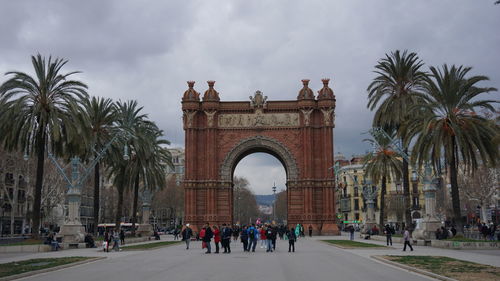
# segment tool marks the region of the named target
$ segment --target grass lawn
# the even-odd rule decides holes
[[[181,243],[183,241],[160,241],[162,242],[157,242],[142,244],[127,246],[120,247],[122,248],[120,249],[127,250],[146,250],[153,249]]]
[[[50,268],[58,266],[77,262],[85,260],[92,259],[92,257],[67,257],[63,258],[47,258],[33,259],[21,261],[0,264],[0,278],[10,276],[27,272]]]
[[[31,245],[35,245],[42,244],[43,242],[42,240],[30,239],[26,239],[26,240],[18,242],[5,244],[0,244],[0,246],[14,246]]]
[[[473,281],[477,280],[486,281],[491,281],[500,280],[500,268],[487,265],[484,265],[466,261],[440,256],[394,256],[383,256],[385,259],[410,266],[428,271],[433,273],[463,281]]]
[[[347,248],[386,248],[386,246],[375,244],[362,242],[346,240],[322,240],[322,241],[342,247]]]
[[[493,241],[481,240],[473,239],[462,237],[455,237],[451,238],[443,240],[443,241],[447,241],[464,242],[495,242],[497,241]]]

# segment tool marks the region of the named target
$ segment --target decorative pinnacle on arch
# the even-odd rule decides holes
[[[195,82],[196,81],[189,80],[191,81],[187,81],[187,82],[189,89],[193,89]]]

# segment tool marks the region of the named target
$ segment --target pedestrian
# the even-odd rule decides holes
[[[353,225],[351,225],[349,226],[350,240],[353,241],[354,239],[354,234],[355,230]]]
[[[245,252],[250,251],[248,244],[249,240],[248,229],[246,225],[244,225],[241,231],[240,236],[241,241],[243,244],[244,253]]]
[[[386,240],[387,246],[391,245],[392,247],[392,237],[393,233],[391,228],[388,223],[387,225],[386,223],[384,230],[384,232],[386,236]]]
[[[272,226],[271,228],[272,234],[271,238],[272,240],[272,245],[274,251],[276,248],[276,242],[278,234],[276,233],[278,232],[276,226]]]
[[[237,241],[240,234],[240,227],[238,225],[234,225],[232,230],[234,231],[232,231],[233,235],[233,240],[236,241]]]
[[[214,225],[213,228],[214,243],[215,247],[215,252],[213,253],[217,254],[219,253],[221,241],[221,230],[217,227],[219,226]]]
[[[104,238],[103,243],[105,243],[104,247],[103,247],[105,252],[109,252],[109,246],[111,239],[111,233],[110,235],[109,230],[106,229],[105,233],[104,234]]]
[[[125,245],[125,234],[123,228],[120,232],[119,236],[120,238],[121,245]]]
[[[272,235],[273,235],[272,231],[271,226],[267,226],[265,229],[266,245],[266,252],[273,252],[272,245]]]
[[[410,234],[408,226],[406,229],[405,227],[405,231],[403,235],[404,241],[404,246],[403,251],[406,251],[406,246],[408,245],[411,251],[413,251],[413,249],[410,243]]]
[[[182,234],[182,240],[185,241],[186,245],[186,250],[190,249],[189,248],[191,238],[193,234],[191,227],[190,229],[190,224],[186,224],[184,230],[183,229],[181,236]]]
[[[113,245],[112,250],[119,251],[121,251],[119,244],[121,243],[119,243],[120,241],[119,232],[116,230],[113,234],[113,240],[114,244]]]
[[[312,225],[309,225],[308,229],[309,235],[309,237],[312,237],[313,228]]]
[[[261,243],[259,244],[261,244],[260,248],[266,248],[267,244],[267,240],[265,226],[262,226],[259,231]]]
[[[300,229],[300,224],[297,224],[295,228],[295,233],[297,238],[300,237],[300,231],[301,227]]]
[[[209,225],[208,221],[205,226],[205,234],[203,240],[206,244],[207,249],[206,254],[210,254],[211,252],[211,245],[210,243],[213,236],[213,232]]]
[[[178,240],[179,238],[180,231],[179,228],[176,227],[174,230],[174,240]]]
[[[287,236],[289,244],[289,248],[288,252],[295,252],[295,242],[297,239],[297,237],[293,228],[293,227],[288,231],[287,232]]]
[[[206,229],[205,226],[203,226],[198,235],[199,238],[202,242],[202,249],[205,249],[206,247],[206,243],[204,242],[205,232]]]
[[[231,249],[230,246],[232,234],[232,229],[230,226],[226,226],[226,224],[223,224],[222,235],[222,239],[223,243],[224,253],[231,253]]]
[[[249,252],[251,248],[252,252],[255,252],[255,250],[257,243],[258,240],[257,239],[258,231],[255,226],[255,224],[252,224],[248,229],[248,238],[249,244],[247,249]]]

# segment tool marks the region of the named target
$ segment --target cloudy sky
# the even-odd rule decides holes
[[[0,12],[0,74],[12,70],[31,71],[29,55],[38,53],[70,59],[65,71],[79,70],[84,72],[76,77],[89,85],[89,94],[117,99],[138,99],[153,120],[158,123],[174,146],[183,146],[184,140],[181,119],[180,101],[182,93],[187,89],[186,80],[197,80],[195,87],[201,93],[207,89],[206,80],[216,80],[216,88],[223,100],[247,100],[249,95],[259,89],[272,100],[295,99],[303,78],[311,79],[310,87],[317,91],[320,87],[322,77],[329,77],[337,99],[335,138],[335,150],[348,156],[366,151],[370,148],[362,143],[362,133],[369,129],[372,115],[366,108],[366,88],[373,76],[373,67],[384,54],[397,49],[407,49],[417,52],[427,65],[460,64],[474,67],[473,73],[488,75],[491,80],[487,85],[500,88],[500,5],[494,5],[494,0],[340,1],[243,0],[211,1],[23,1],[2,1]],[[268,193],[273,181],[279,186],[284,184],[284,171],[277,160],[270,156],[255,154],[243,160],[237,167],[237,174],[248,177],[255,193]],[[6,79],[0,75],[0,82]],[[500,99],[496,93],[493,98]]]

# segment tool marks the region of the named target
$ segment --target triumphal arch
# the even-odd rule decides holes
[[[335,99],[332,89],[328,87],[329,79],[323,79],[323,88],[319,90],[317,97],[308,85],[309,80],[302,80],[303,86],[299,91],[296,99],[283,101],[268,100],[259,90],[247,101],[220,101],[219,94],[214,87],[215,81],[208,81],[208,88],[201,99],[194,87],[195,81],[188,81],[188,88],[182,97],[183,122],[185,133],[185,178],[183,182],[185,190],[185,222],[190,224],[196,229],[206,222],[212,224],[233,223],[233,172],[239,161],[247,155],[257,152],[266,152],[278,158],[285,168],[287,180],[288,224],[293,225],[300,223],[307,227],[311,224],[315,233],[326,234],[338,234],[338,229],[335,223],[334,178],[333,172],[330,168],[333,164],[333,138]]]

